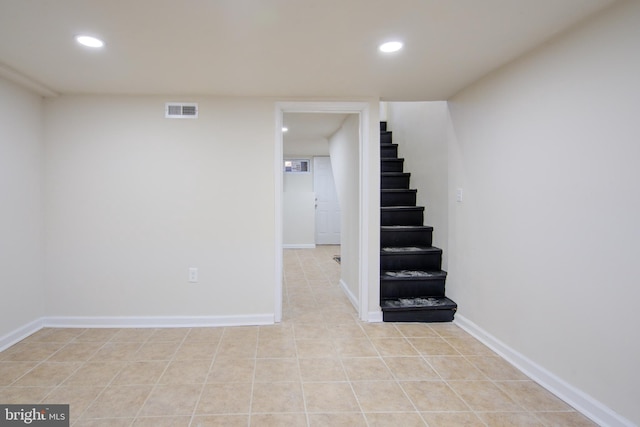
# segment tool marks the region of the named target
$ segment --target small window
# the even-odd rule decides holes
[[[310,173],[310,159],[284,159],[284,173]]]

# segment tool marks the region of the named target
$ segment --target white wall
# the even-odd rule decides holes
[[[638,400],[640,342],[638,338],[640,289],[637,276],[640,208],[640,82],[640,2],[621,2],[608,11],[459,93],[450,102],[453,138],[449,153],[450,245],[448,292],[459,305],[459,314],[497,339],[632,422],[640,424]],[[464,202],[455,204],[455,188],[464,188]]]
[[[203,97],[147,97],[64,96],[46,101],[46,274],[48,279],[47,312],[49,316],[239,316],[250,320],[252,316],[273,315],[275,290],[274,143],[273,101]],[[164,119],[164,101],[199,101],[199,118],[195,120]],[[199,267],[199,284],[187,284],[188,267]]]
[[[359,198],[360,151],[359,142],[359,116],[355,114],[350,114],[341,127],[329,140],[329,147],[331,162],[338,198],[341,209],[341,279],[355,299],[359,299],[359,247],[360,231]]]
[[[311,171],[307,173],[283,173],[283,241],[284,247],[313,247],[315,244],[315,194],[313,190],[313,167],[311,166]],[[310,155],[296,157],[301,158],[308,159],[311,165],[313,161]],[[285,159],[290,158],[285,155]]]
[[[327,138],[318,137],[303,139],[292,139],[285,134],[283,142],[283,152],[285,157],[298,158],[305,158],[310,155],[321,156],[329,156],[329,150]]]
[[[311,191],[306,192],[296,191],[283,192],[283,246],[286,248],[310,248],[315,247],[315,193]]]
[[[443,249],[443,269],[447,269],[448,251],[448,141],[447,128],[449,121],[449,115],[446,101],[438,102],[392,102],[386,103],[386,111],[388,123],[388,130],[393,131],[393,142],[399,145],[398,149],[399,157],[404,158],[404,171],[411,173],[410,187],[417,189],[417,206],[425,206],[425,225],[434,226],[433,239],[433,245]]]
[[[0,294],[0,350],[3,344],[2,337],[44,316],[44,281],[43,272],[44,250],[42,194],[43,134],[43,105],[42,98],[0,78]]]

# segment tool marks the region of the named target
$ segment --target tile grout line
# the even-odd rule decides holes
[[[479,411],[472,408],[462,397],[455,389],[448,384],[449,380],[445,380],[445,381],[451,390],[467,405],[475,416],[484,424],[488,426],[487,422],[483,418],[479,416],[479,413],[489,412],[487,411]],[[449,340],[451,338],[456,338],[450,336],[448,337],[441,334],[436,331],[441,338],[457,351],[464,360],[470,363],[473,367],[477,369],[477,368],[472,362],[468,360],[466,355],[453,345]],[[486,379],[485,381],[491,382],[491,384],[498,388],[502,392],[504,391],[496,385],[493,380],[485,374],[481,372]],[[524,412],[528,412],[527,410],[508,396],[510,400],[511,400],[518,406],[524,410]],[[505,412],[503,411],[495,411],[498,412]]]
[[[189,330],[184,336],[174,351],[171,357],[167,362],[162,372],[158,377],[152,387],[149,393],[140,407],[133,418],[131,425],[140,417],[141,412],[156,388],[159,384],[159,382],[173,361],[174,361],[179,348],[180,348],[186,339],[190,332],[192,328],[188,328]],[[162,329],[155,329],[154,333],[150,334],[146,341],[145,340],[145,344],[150,342],[149,341],[155,332]],[[140,347],[136,353],[136,354],[140,351]],[[162,340],[157,342],[163,342]]]
[[[189,426],[193,425],[196,416],[197,410],[205,390],[207,384],[208,377],[212,370],[214,363],[217,358],[217,353],[226,330],[226,326],[219,338],[212,358],[202,387],[199,395],[196,401],[191,415],[189,421]],[[189,334],[185,335],[185,341],[186,339]],[[194,328],[191,328],[190,331],[191,332]],[[184,340],[181,345],[184,344]],[[159,378],[163,377],[161,375]]]
[[[424,356],[422,356],[425,361],[438,375],[441,379],[454,394],[466,405],[469,410],[480,422],[486,426],[488,425],[479,415],[478,417],[477,411],[473,409],[467,401],[452,387],[450,385],[448,380],[442,377],[442,376]],[[466,359],[462,353],[445,338],[441,333],[434,329],[429,326],[436,334],[437,336],[453,348],[459,355],[454,357],[462,357]]]
[[[81,362],[79,367],[49,393],[48,392],[47,397],[61,386],[72,376],[77,372],[91,360],[110,340],[105,340],[88,358]],[[107,386],[101,386],[102,390],[96,396],[84,409],[73,423],[73,425],[77,424],[81,419],[84,414],[88,409],[104,392],[107,388]],[[87,332],[86,328],[84,331],[64,345],[61,349],[57,351],[46,359],[45,361],[60,351],[70,343],[75,342],[80,337]],[[69,410],[71,414],[71,406]],[[41,402],[45,400],[43,399]]]
[[[392,376],[395,382],[402,391],[402,392],[411,404],[419,417],[426,426],[429,426],[428,422],[424,418],[421,412],[417,407],[414,401],[410,397],[402,385],[402,382],[400,381],[389,367],[386,361],[380,352],[378,348],[374,346],[375,349],[386,368],[388,369]],[[408,339],[402,331],[397,328],[395,324],[392,324],[394,328],[420,356],[421,354],[413,345]],[[388,357],[394,357],[393,355]],[[399,357],[404,357],[402,356],[396,356]]]

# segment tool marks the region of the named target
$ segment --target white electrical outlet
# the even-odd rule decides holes
[[[194,283],[198,282],[198,268],[194,267],[190,267],[188,271],[188,280],[190,283]]]
[[[462,202],[463,200],[463,190],[462,188],[458,188],[456,192],[456,201],[458,202]]]

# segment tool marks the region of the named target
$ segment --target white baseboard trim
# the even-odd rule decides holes
[[[316,248],[316,244],[283,244],[283,249],[314,249]]]
[[[5,335],[0,338],[0,351],[4,350],[45,327],[70,328],[161,328],[188,327],[213,327],[236,326],[248,326],[271,325],[275,323],[275,314],[262,314],[260,315],[234,316],[191,316],[143,317],[80,317],[76,316],[70,317],[45,317],[37,319]]]
[[[261,314],[263,315],[231,316],[176,316],[156,317],[152,316],[128,317],[49,317],[44,320],[44,326],[49,327],[82,328],[107,328],[111,327],[120,328],[162,328],[185,327],[203,327],[236,326],[270,325],[275,323],[274,314]]]
[[[368,322],[373,323],[378,323],[383,322],[383,314],[381,310],[377,310],[379,311],[370,311],[368,314]]]
[[[350,290],[346,283],[341,279],[340,279],[339,283],[344,293],[345,293],[349,300],[356,309],[357,310],[359,310],[359,302],[358,300],[353,294]]]
[[[601,426],[610,427],[635,427],[634,423],[618,414],[607,406],[568,383],[559,377],[508,346],[460,314],[456,314],[454,323],[479,340],[543,387]]]
[[[346,295],[354,307],[359,311],[359,303],[357,298],[353,294],[350,290],[346,283],[341,279],[340,279],[339,283],[343,291]],[[367,321],[373,323],[382,322],[382,311],[376,311],[372,312],[367,312]]]
[[[0,338],[0,351],[4,351],[4,350],[20,341],[41,329],[44,325],[45,320],[43,317],[38,319],[34,320],[23,326],[1,337]]]

